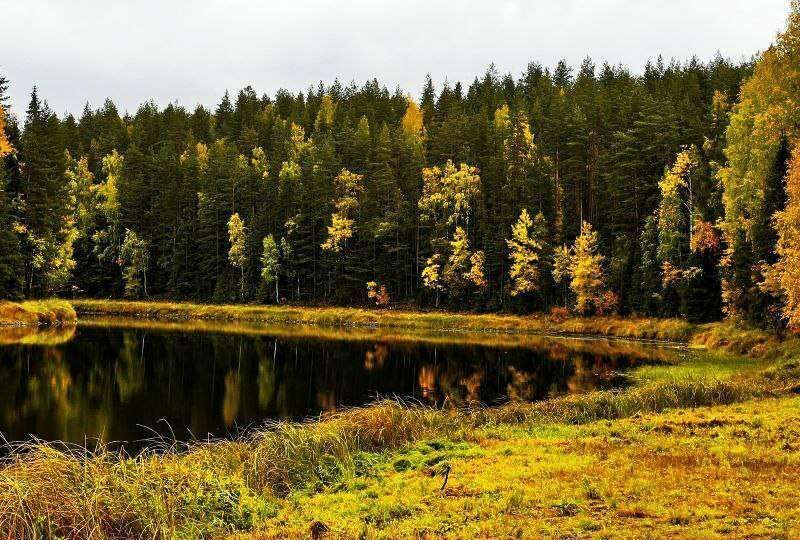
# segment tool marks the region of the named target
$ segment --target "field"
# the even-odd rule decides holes
[[[331,538],[629,538],[797,538],[800,533],[800,507],[796,502],[796,479],[800,469],[800,398],[786,398],[648,415],[613,422],[599,421],[584,425],[554,424],[491,427],[479,431],[468,441],[431,440],[410,445],[393,454],[379,456],[370,471],[346,479],[330,489],[300,491],[278,505],[259,533],[235,536],[239,540],[307,538],[314,522],[325,523]],[[442,467],[446,463],[450,470],[448,482],[443,488]]]

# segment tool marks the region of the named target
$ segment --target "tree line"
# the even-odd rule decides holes
[[[145,103],[133,114],[122,114],[109,99],[96,111],[87,105],[80,117],[55,115],[35,87],[25,114],[9,115],[5,79],[0,79],[0,152],[4,163],[0,199],[0,296],[11,298],[60,294],[100,297],[173,298],[200,300],[390,305],[398,303],[482,310],[558,310],[685,317],[692,321],[718,320],[726,311],[767,325],[798,324],[798,207],[800,168],[792,159],[797,132],[798,10],[794,4],[789,24],[774,46],[747,63],[724,59],[650,62],[639,76],[621,66],[597,65],[587,58],[576,70],[563,61],[551,70],[532,62],[519,77],[498,74],[493,66],[467,86],[444,82],[438,90],[429,76],[418,99],[373,80],[363,85],[321,84],[304,92],[260,96],[250,86],[223,98],[214,109]]]

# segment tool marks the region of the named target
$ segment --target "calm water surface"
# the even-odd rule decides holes
[[[665,360],[665,348],[628,343],[495,335],[476,337],[467,334],[395,335],[355,331],[179,324],[144,325],[140,322],[115,320],[111,322],[95,321],[60,334],[0,336],[0,432],[9,442],[35,438],[83,443],[98,439],[106,441],[140,441],[157,433],[183,440],[233,434],[275,418],[301,418],[344,407],[362,405],[382,396],[413,398],[433,405],[460,405],[470,402],[496,403],[508,400],[537,400],[556,395],[625,385],[624,372],[638,365]]]

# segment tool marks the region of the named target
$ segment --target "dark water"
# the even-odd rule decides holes
[[[365,404],[381,396],[409,397],[433,404],[496,403],[507,399],[536,400],[555,395],[623,385],[626,378],[621,373],[634,366],[660,359],[663,351],[649,347],[538,338],[525,342],[504,343],[503,339],[469,345],[446,344],[364,336],[354,339],[342,335],[325,338],[287,335],[261,335],[131,328],[82,326],[63,343],[55,345],[0,344],[0,431],[9,442],[35,438],[83,443],[99,438],[105,441],[136,441],[161,433],[183,440],[195,437],[225,436],[273,418],[301,418],[328,410]]]

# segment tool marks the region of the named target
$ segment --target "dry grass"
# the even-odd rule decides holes
[[[0,301],[0,326],[49,326],[75,324],[77,317],[75,310],[69,302],[57,299],[50,299],[46,300],[34,300],[17,303],[5,301]]]
[[[132,457],[97,448],[90,452],[41,443],[12,449],[0,467],[0,539],[41,540],[183,539],[212,538],[253,531],[240,539],[308,538],[311,523],[322,520],[332,531],[328,538],[587,538],[593,537],[676,538],[696,529],[705,538],[749,537],[792,538],[798,512],[779,508],[800,469],[794,453],[782,461],[775,444],[797,451],[799,399],[778,402],[771,417],[742,427],[737,409],[716,409],[735,428],[719,430],[727,421],[679,410],[724,406],[757,398],[749,408],[761,415],[772,398],[799,390],[798,341],[778,342],[748,328],[729,325],[692,326],[676,321],[577,319],[554,323],[546,318],[329,309],[88,302],[78,304],[79,310],[164,319],[239,320],[437,330],[492,330],[498,332],[587,332],[684,341],[784,358],[768,370],[725,378],[707,377],[655,378],[624,391],[601,391],[538,402],[465,410],[439,410],[390,402],[333,414],[309,423],[277,422],[242,439],[169,447]],[[443,471],[453,469],[453,479],[444,491],[438,491]]]

